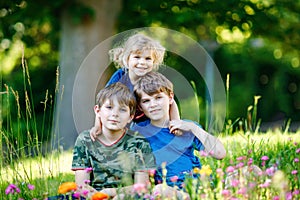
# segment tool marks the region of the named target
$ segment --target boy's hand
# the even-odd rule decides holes
[[[191,131],[192,127],[193,127],[193,123],[184,121],[182,120],[174,120],[170,121],[170,126],[169,124],[170,132],[171,132],[176,135],[178,136],[182,135],[184,131]]]
[[[94,141],[95,141],[97,137],[97,136],[101,134],[101,128],[99,126],[95,126],[91,128],[90,131],[90,136],[93,142]]]

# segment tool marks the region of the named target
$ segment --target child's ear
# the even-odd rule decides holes
[[[169,103],[170,105],[173,104],[174,100],[174,93],[170,93],[169,98]]]
[[[100,108],[99,105],[95,105],[94,108],[94,112],[96,116],[98,116],[100,112]]]

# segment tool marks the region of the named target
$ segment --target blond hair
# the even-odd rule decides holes
[[[96,104],[100,107],[104,104],[107,99],[110,100],[111,100],[114,98],[116,98],[119,104],[122,105],[128,106],[130,110],[130,115],[134,115],[135,114],[136,106],[136,100],[134,96],[130,91],[128,87],[123,84],[119,82],[117,82],[107,86],[98,92],[96,99]]]
[[[154,72],[152,71],[143,76],[143,78],[140,78],[136,83],[134,87],[134,92],[138,103],[140,103],[140,100],[143,92],[151,96],[151,95],[156,94],[162,92],[166,93],[169,97],[172,93],[173,95],[173,86],[172,82],[165,77],[165,76],[158,72]]]
[[[139,33],[139,34],[132,35],[132,36],[127,39],[125,43],[121,46],[110,50],[109,53],[111,61],[122,67],[127,67],[127,62],[130,55],[130,54],[135,53],[140,53],[146,50],[151,50],[152,56],[153,56],[154,64],[153,69],[156,71],[163,62],[165,52],[165,48],[157,41],[149,37]]]

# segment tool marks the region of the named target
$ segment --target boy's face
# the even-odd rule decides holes
[[[172,96],[170,96],[163,92],[157,93],[150,96],[142,91],[140,102],[140,106],[145,115],[150,119],[152,124],[161,124],[165,123],[166,120],[169,120],[169,114],[170,104],[171,104],[173,100]]]
[[[154,62],[151,50],[145,50],[139,53],[135,52],[131,53],[128,59],[128,68],[130,74],[131,72],[131,76],[138,78],[143,76],[149,72],[153,70],[153,64]]]
[[[114,98],[110,100],[107,99],[104,103],[100,108],[96,106],[95,108],[95,112],[98,118],[99,116],[102,124],[102,130],[117,131],[122,129],[131,121],[133,116],[130,115],[130,109],[128,105],[120,105],[116,98]]]

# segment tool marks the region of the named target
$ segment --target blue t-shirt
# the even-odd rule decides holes
[[[122,69],[119,69],[115,72],[107,83],[106,86],[110,85],[117,82],[120,82],[127,86],[130,90],[132,93],[134,89],[134,87],[130,80],[128,73],[125,73],[125,69],[124,68],[120,68]]]
[[[158,168],[158,172],[155,178],[158,183],[162,180],[162,171],[161,167],[162,163],[166,162],[167,176],[167,184],[171,186],[177,185],[181,189],[186,175],[192,174],[193,168],[201,168],[200,159],[194,154],[194,150],[204,150],[204,147],[200,140],[191,132],[186,132],[180,136],[176,136],[170,132],[170,128],[163,128],[154,126],[150,123],[150,119],[146,121],[137,124],[133,124],[131,128],[133,131],[137,131],[145,137],[149,142],[156,160],[156,164]],[[172,181],[172,177],[174,177],[177,176],[178,178],[176,182]]]

